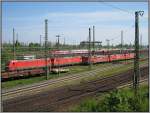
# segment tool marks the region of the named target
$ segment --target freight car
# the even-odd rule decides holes
[[[91,58],[86,56],[87,57],[82,57],[82,60],[84,64],[89,64],[90,62],[93,63],[108,62],[116,61],[121,60],[133,59],[134,57],[134,53],[129,53],[125,54],[120,54],[110,55],[106,55],[92,56]]]

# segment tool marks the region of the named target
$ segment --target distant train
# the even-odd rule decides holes
[[[47,60],[47,65],[52,67],[65,66],[79,64],[87,64],[91,62],[92,63],[94,63],[109,62],[113,61],[129,59],[133,59],[134,57],[134,53],[124,53],[122,54],[103,55],[98,55],[90,57],[86,56],[81,56],[65,57],[61,57],[57,58],[59,57],[49,58]],[[28,60],[13,60],[9,61],[6,67],[6,70],[9,71],[24,70],[38,68],[44,68],[46,65],[46,60],[44,59],[32,59]]]
[[[88,51],[90,50],[84,49],[80,50],[66,50],[62,51],[56,50],[48,52],[52,55],[56,55],[57,57],[57,55],[61,56],[74,55],[80,55],[78,56],[86,55],[90,52]],[[132,53],[135,51],[132,49],[126,49],[122,50],[118,49],[108,49],[110,50],[106,49],[100,49],[102,50],[97,50],[95,51],[91,50],[91,53],[96,55],[100,55],[109,54],[107,53],[112,54],[120,54],[121,52],[124,53]]]

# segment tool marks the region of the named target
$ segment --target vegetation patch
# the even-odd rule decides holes
[[[35,77],[27,79],[25,78],[26,79],[15,80],[4,82],[2,82],[2,89],[11,88],[17,86],[21,86],[34,83],[39,82],[45,80],[45,77],[43,76],[41,77]]]
[[[83,101],[78,105],[71,108],[71,111],[78,112],[148,112],[149,110],[149,90],[148,85],[143,85],[141,86],[140,86],[137,97],[134,94],[134,93],[133,89],[129,88],[119,89],[117,89],[106,94],[102,97],[100,96],[96,98],[90,98]]]

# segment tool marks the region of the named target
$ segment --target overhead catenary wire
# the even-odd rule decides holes
[[[115,36],[106,36],[109,37],[113,37],[109,40],[113,40],[111,39],[116,40],[119,42],[121,42],[117,39],[120,39],[120,32],[118,32],[119,34]],[[123,29],[124,34],[125,33],[129,31],[134,28],[133,25],[127,29]]]
[[[115,6],[109,3],[102,0],[99,0],[99,2],[105,4],[105,5],[110,7],[114,9],[116,9],[123,12],[133,15],[134,15],[134,13],[128,10]],[[118,38],[120,38],[119,36]],[[114,39],[116,39],[115,37]]]
[[[123,12],[125,12],[129,14],[134,15],[134,13],[128,10],[115,6],[109,3],[102,0],[99,0],[99,3],[102,3],[106,5],[111,7],[112,8],[119,10]]]

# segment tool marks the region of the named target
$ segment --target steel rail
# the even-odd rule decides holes
[[[111,79],[111,82],[107,82],[106,84],[99,87],[95,87],[97,88],[90,91],[91,90],[88,90],[84,92],[83,91],[84,87],[80,89],[82,89],[83,90],[78,91],[81,93],[76,93],[72,95],[68,95],[64,97],[62,97],[56,100],[55,102],[46,104],[47,105],[44,105],[44,108],[48,107],[51,108],[52,111],[54,111],[58,108],[55,108],[55,107],[60,105],[61,104],[72,100],[72,101],[79,98],[84,97],[90,95],[88,96],[98,93],[107,92],[112,90],[113,89],[117,87],[118,89],[118,85],[124,86],[127,84],[125,83],[121,83],[124,82],[128,81],[128,79],[129,75],[127,78],[125,75],[121,81],[118,79],[118,83],[113,85],[112,86],[113,81]],[[38,110],[42,111],[42,108],[44,111],[43,106],[43,105],[41,105],[39,106],[34,108],[32,111],[36,111]],[[108,76],[106,80],[102,80],[105,81],[109,80],[110,76],[109,78]],[[143,82],[147,80],[144,79],[143,81],[143,79],[139,82]],[[92,84],[95,84],[95,80],[94,82],[90,83]],[[116,76],[118,75],[114,76],[114,77],[118,77]],[[96,82],[100,82],[98,81],[96,81]],[[110,87],[107,87],[108,86]]]
[[[100,92],[101,93],[109,91],[127,83],[130,81],[131,81],[133,69],[132,70],[130,69],[129,71],[121,74],[117,74],[110,77],[105,77],[104,76],[105,80],[100,78],[86,84],[76,85],[74,87],[70,86],[72,88],[82,89],[79,91],[75,91],[61,89],[56,92],[60,92],[62,93],[51,94],[47,94],[52,96],[48,97],[44,94],[37,95],[37,97],[32,96],[31,98],[19,99],[21,101],[16,100],[16,98],[13,102],[13,100],[7,101],[5,103],[4,111],[58,111],[60,106],[66,106],[67,103],[72,103],[73,101],[77,101],[84,97],[95,95],[95,94]],[[147,72],[148,67],[147,66],[139,70],[143,71],[142,78],[147,76],[148,74],[148,70]],[[39,104],[35,104],[33,103],[37,103],[37,100]],[[90,88],[92,90],[87,90],[88,87],[88,89]],[[52,98],[48,100],[47,99],[47,98]],[[66,88],[68,89],[67,86]],[[44,96],[39,96],[42,95]],[[26,105],[28,106],[25,106]]]
[[[59,83],[64,82],[71,80],[76,80],[80,79],[85,78],[85,75],[87,78],[87,74],[89,76],[95,76],[96,73],[99,72],[105,71],[109,69],[112,69],[116,67],[120,67],[122,65],[116,65],[114,66],[110,66],[112,67],[107,66],[109,67],[102,69],[101,70],[97,69],[96,70],[92,72],[92,71],[81,74],[76,74],[73,76],[71,76],[65,77],[59,80],[57,79],[53,81],[49,82],[45,82],[40,84],[35,85],[23,88],[18,88],[14,90],[5,92],[2,92],[2,97],[8,97],[12,98],[19,94],[20,93],[26,94],[26,93],[32,92],[39,91],[46,88],[47,87],[51,85]],[[102,79],[109,78],[107,77],[102,77]],[[129,69],[133,67],[131,65],[131,67]],[[31,94],[33,93],[29,93]],[[15,96],[12,96],[13,95]]]
[[[27,88],[27,91],[29,87],[29,89],[36,88],[46,85],[51,85],[56,82],[59,82],[65,80],[70,80],[76,78],[80,78],[82,75],[83,77],[88,75],[89,74],[95,74],[93,73],[104,71],[108,69],[112,69],[112,68],[121,66],[122,65],[117,65],[109,67],[109,64],[108,67],[105,67],[100,70],[101,69],[96,69],[88,72],[78,73],[80,74],[75,74],[72,76],[66,76],[61,79],[57,80],[59,79],[56,79],[52,81],[48,81],[38,84],[29,86],[22,89],[23,88],[18,88],[12,91],[10,91],[2,92],[2,95],[8,93],[21,90],[26,90]]]

